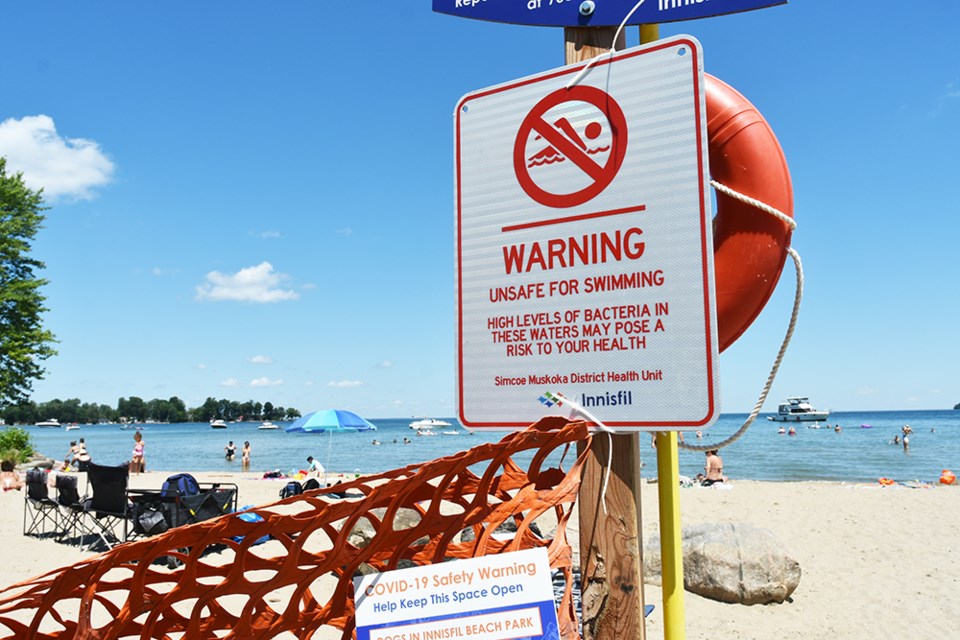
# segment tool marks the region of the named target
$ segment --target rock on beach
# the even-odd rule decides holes
[[[684,586],[687,591],[717,601],[750,605],[757,604],[782,603],[792,594],[799,584],[801,573],[800,565],[770,531],[742,522],[729,523],[705,523],[684,528],[682,537]],[[648,580],[658,583],[661,572],[660,539],[654,535],[645,545],[644,570]]]

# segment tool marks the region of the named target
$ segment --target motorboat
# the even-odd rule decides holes
[[[75,430],[79,430],[79,425],[74,423],[75,424],[70,424],[65,427],[65,430],[68,431]]]
[[[461,431],[457,430],[446,430],[441,432],[442,435],[447,436],[459,436]]]
[[[226,429],[227,425],[224,420],[219,419],[213,420],[210,424],[211,428],[216,429]]]
[[[52,418],[47,420],[35,423],[37,427],[49,427],[58,428],[62,426],[60,422],[56,418]]]
[[[829,416],[830,412],[817,410],[810,403],[808,397],[791,397],[779,405],[777,414],[767,417],[772,421],[788,422],[801,421],[817,421],[826,420]]]
[[[264,421],[258,428],[258,430],[277,430],[280,428],[273,423],[269,421]]]
[[[417,430],[422,429],[429,429],[447,427],[453,426],[450,423],[442,420],[430,418],[422,418],[409,424],[409,428]]]

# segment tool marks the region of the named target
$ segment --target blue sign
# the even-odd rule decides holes
[[[433,11],[467,18],[527,25],[552,26],[618,26],[636,4],[636,0],[433,0]],[[740,12],[784,4],[788,0],[645,0],[630,18],[628,24],[654,24],[702,18]]]

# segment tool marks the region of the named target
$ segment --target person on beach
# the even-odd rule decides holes
[[[75,466],[79,449],[78,445],[76,441],[71,441],[69,450],[65,457],[64,462],[64,468],[68,470],[71,466]]]
[[[5,460],[0,463],[0,483],[4,492],[18,490],[22,490],[24,485],[15,469],[13,461],[9,460]]]
[[[132,456],[129,469],[131,473],[139,474],[145,471],[145,457],[144,453],[145,449],[145,445],[141,431],[137,431],[134,435],[135,444],[132,452]]]
[[[251,446],[249,441],[245,441],[243,446],[242,453],[242,468],[245,472],[249,469],[251,450]]]
[[[236,448],[233,441],[229,441],[227,446],[224,448],[226,460],[229,462],[235,460]]]
[[[91,460],[91,457],[86,448],[84,437],[80,439],[77,446],[78,449],[75,458],[75,464],[79,472],[86,472],[88,465]]]
[[[311,456],[308,456],[307,459],[308,464],[307,473],[308,477],[311,473],[315,473],[318,478],[323,474],[325,474],[325,470],[322,464]]]
[[[722,483],[726,480],[723,474],[723,464],[722,459],[718,454],[718,450],[711,450],[706,452],[705,478],[701,483],[702,486],[709,487],[716,483]]]

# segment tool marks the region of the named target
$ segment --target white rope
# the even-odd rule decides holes
[[[793,218],[773,207],[763,202],[738,192],[715,180],[711,179],[710,183],[716,190],[736,199],[753,206],[777,218],[789,226],[791,231],[795,230],[797,226],[796,222]]]
[[[616,51],[616,45],[622,31],[632,15],[636,12],[646,0],[640,0],[636,4],[626,16],[619,26],[613,39],[610,50],[600,54],[588,61],[586,65],[569,81],[565,88],[569,89],[577,85],[588,72],[592,66],[605,56],[612,56]]]
[[[583,406],[560,393],[553,393],[569,406],[573,413],[578,413],[585,417],[599,428],[599,430],[607,434],[608,440],[608,453],[606,466],[601,491],[601,502],[605,514],[607,514],[606,499],[606,494],[609,477],[612,466],[613,436],[615,432],[585,409]]]
[[[774,381],[795,329],[799,314],[800,307],[803,294],[804,282],[802,263],[799,255],[792,247],[788,247],[787,252],[794,262],[796,274],[796,285],[795,296],[791,316],[785,336],[764,386],[754,407],[747,419],[737,431],[726,439],[718,443],[707,445],[688,445],[684,443],[678,443],[679,447],[693,451],[708,451],[725,447],[739,439],[753,423],[758,415],[765,401]],[[740,193],[712,179],[710,184],[719,191],[768,213],[788,224],[793,231],[796,227],[796,223],[791,217],[776,209],[755,199]]]

